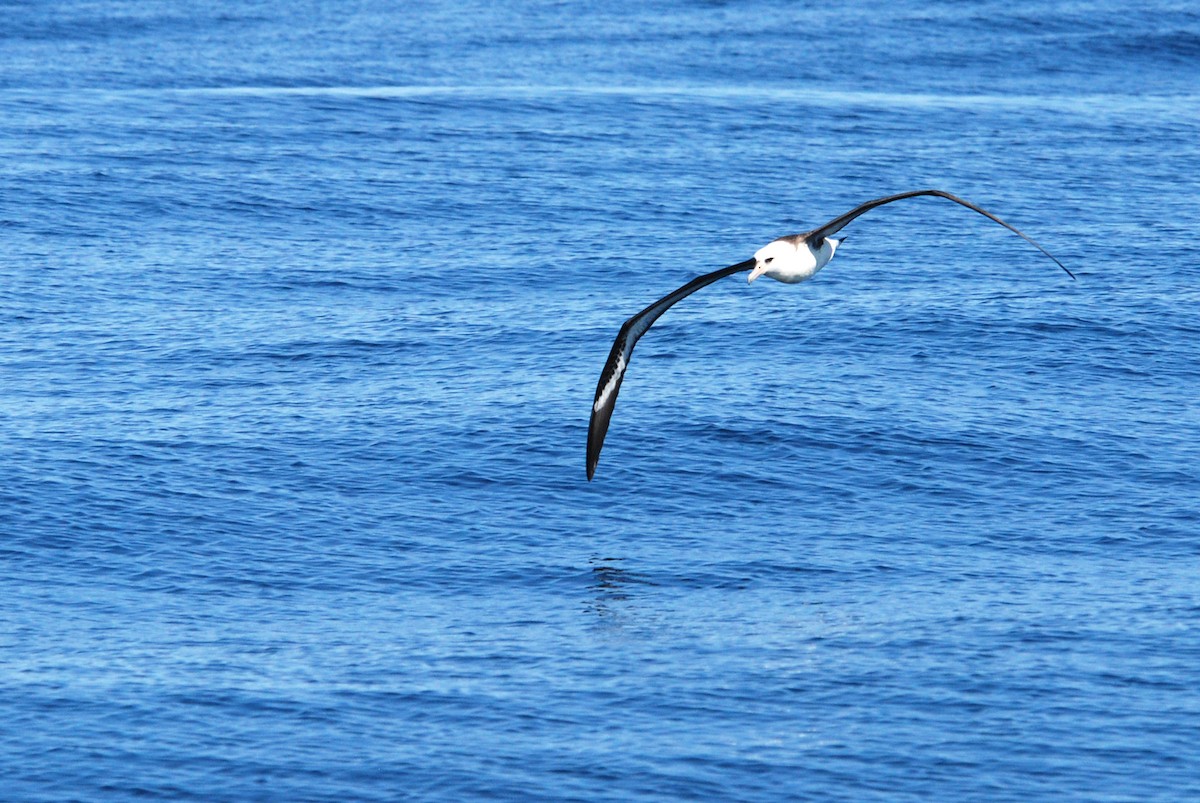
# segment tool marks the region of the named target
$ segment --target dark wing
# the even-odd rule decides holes
[[[750,259],[696,278],[673,292],[653,303],[624,322],[615,340],[598,382],[589,425],[587,452],[587,476],[590,481],[593,477],[622,381],[634,348],[639,340],[660,316],[676,303],[696,291],[725,277],[754,268],[754,260]]]
[[[906,192],[869,201],[836,218],[804,235],[806,242],[818,248],[824,239],[836,233],[859,216],[880,206],[902,199],[918,196],[936,196],[948,199],[975,211],[996,222],[1018,235],[1049,257],[1073,279],[1076,277],[1056,258],[1042,246],[1024,233],[995,215],[963,199],[944,191],[931,189]]]

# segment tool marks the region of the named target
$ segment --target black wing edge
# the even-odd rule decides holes
[[[1075,281],[1075,276],[1066,266],[1038,242],[1021,231],[992,213],[964,199],[942,190],[928,189],[901,193],[868,201],[804,235],[806,242],[818,248],[825,238],[836,233],[859,216],[880,206],[903,199],[920,196],[933,196],[945,198],[973,210],[1010,230],[1031,244],[1054,262]]]
[[[615,339],[598,381],[589,422],[586,463],[588,481],[592,481],[622,382],[631,360],[633,350],[639,340],[658,318],[677,302],[700,289],[722,278],[753,268],[755,261],[750,259],[698,277],[664,297],[654,302],[625,321]],[[615,380],[614,386],[604,404],[598,404],[605,387]]]
[[[613,345],[598,382],[589,423],[587,447],[587,480],[592,481],[598,461],[627,365],[622,368],[609,398],[605,404],[599,407],[596,405],[605,386],[617,370],[618,358],[624,351],[629,330],[635,318],[630,318],[622,327]]]

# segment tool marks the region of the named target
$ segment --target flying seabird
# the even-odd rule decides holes
[[[749,270],[748,283],[763,275],[787,284],[808,280],[831,260],[841,240],[831,237],[859,216],[882,205],[915,196],[935,196],[945,198],[975,211],[1014,232],[1050,258],[1074,280],[1072,272],[1037,242],[997,216],[968,201],[941,190],[928,189],[901,193],[871,200],[806,233],[780,237],[758,250],[752,258],[698,277],[648,306],[625,321],[617,335],[598,382],[589,424],[586,467],[589,482],[594,474],[622,381],[637,342],[670,307],[691,294],[725,277]]]

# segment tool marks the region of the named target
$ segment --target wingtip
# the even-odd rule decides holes
[[[598,448],[596,443],[595,418],[595,411],[589,421],[589,429],[586,456],[586,473],[588,482],[592,481],[598,464],[600,448],[602,448],[602,440]]]
[[[1069,269],[1056,257],[1037,243],[1034,244],[1062,269],[1073,280],[1077,280],[1077,278],[1073,272]]]
[[[597,448],[595,439],[596,435],[595,425],[596,426],[595,413],[594,409],[592,415],[589,421],[589,428],[586,455],[586,473],[588,482],[592,482],[599,459],[599,448]]]

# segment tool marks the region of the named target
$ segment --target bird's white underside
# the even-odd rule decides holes
[[[810,278],[831,260],[839,242],[831,238],[825,239],[820,249],[814,251],[804,239],[796,242],[788,238],[781,238],[768,244],[755,253],[756,268],[748,275],[748,283],[763,276],[785,283],[799,283]]]

